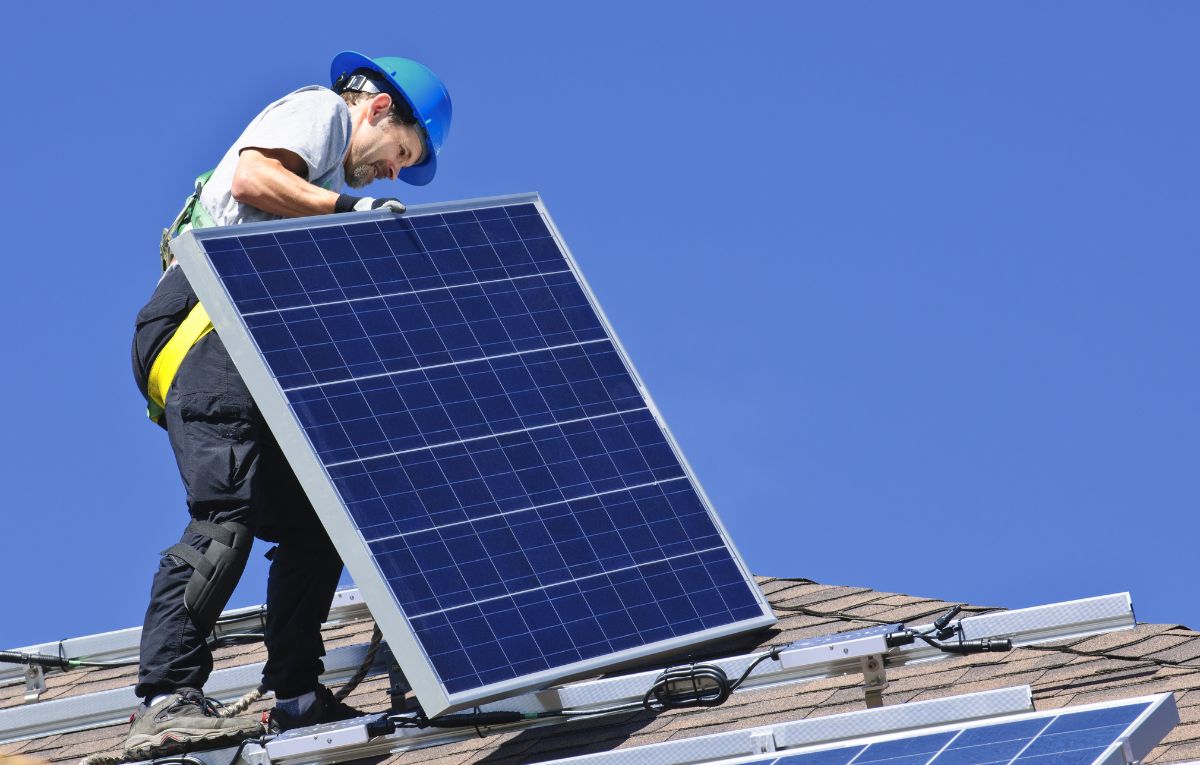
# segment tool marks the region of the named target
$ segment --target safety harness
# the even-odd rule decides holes
[[[197,302],[156,357],[149,371],[147,383],[147,415],[154,423],[160,423],[165,407],[165,400],[173,380],[189,350],[214,328],[207,312],[203,305]],[[160,246],[161,267],[164,273],[171,266],[172,256],[169,245],[172,239],[188,229],[210,227],[216,224],[199,201],[201,191],[214,172],[210,169],[196,178],[193,192],[170,227],[163,230]]]

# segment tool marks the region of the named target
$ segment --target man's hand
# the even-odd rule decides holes
[[[358,197],[346,194],[340,194],[335,205],[335,212],[367,211],[381,209],[386,209],[398,214],[406,212],[406,206],[396,198],[389,198]]]

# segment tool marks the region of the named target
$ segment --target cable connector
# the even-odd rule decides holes
[[[970,654],[988,652],[1006,652],[1012,650],[1012,639],[981,639],[979,640],[969,640],[952,643],[941,644],[937,646],[944,652],[956,654]]]
[[[889,649],[912,644],[917,639],[917,634],[914,630],[908,629],[904,629],[890,633],[884,637],[886,644]]]
[[[69,660],[63,657],[37,653],[24,653],[9,651],[0,651],[0,662],[23,664],[48,668],[54,668],[66,670],[72,666]]]
[[[933,625],[936,631],[934,637],[936,640],[945,640],[957,634],[961,628],[960,624],[951,625],[952,620],[961,612],[962,608],[960,605],[954,605],[944,614],[934,621]]]

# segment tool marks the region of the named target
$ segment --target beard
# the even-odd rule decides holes
[[[389,178],[390,174],[386,164],[382,162],[375,163],[361,163],[353,165],[346,180],[346,185],[352,188],[361,188],[380,178]]]
[[[346,185],[356,189],[365,187],[375,179],[376,173],[374,166],[370,164],[359,164],[353,166],[345,181]]]

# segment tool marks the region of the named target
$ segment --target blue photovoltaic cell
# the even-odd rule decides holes
[[[542,216],[532,203],[199,241],[449,694],[763,616],[761,606]]]
[[[1151,705],[1147,701],[1076,712],[1067,707],[1057,714],[928,734],[916,733],[909,737],[783,756],[773,755],[749,762],[769,765],[971,765],[1089,765],[1124,734],[1131,723]]]

